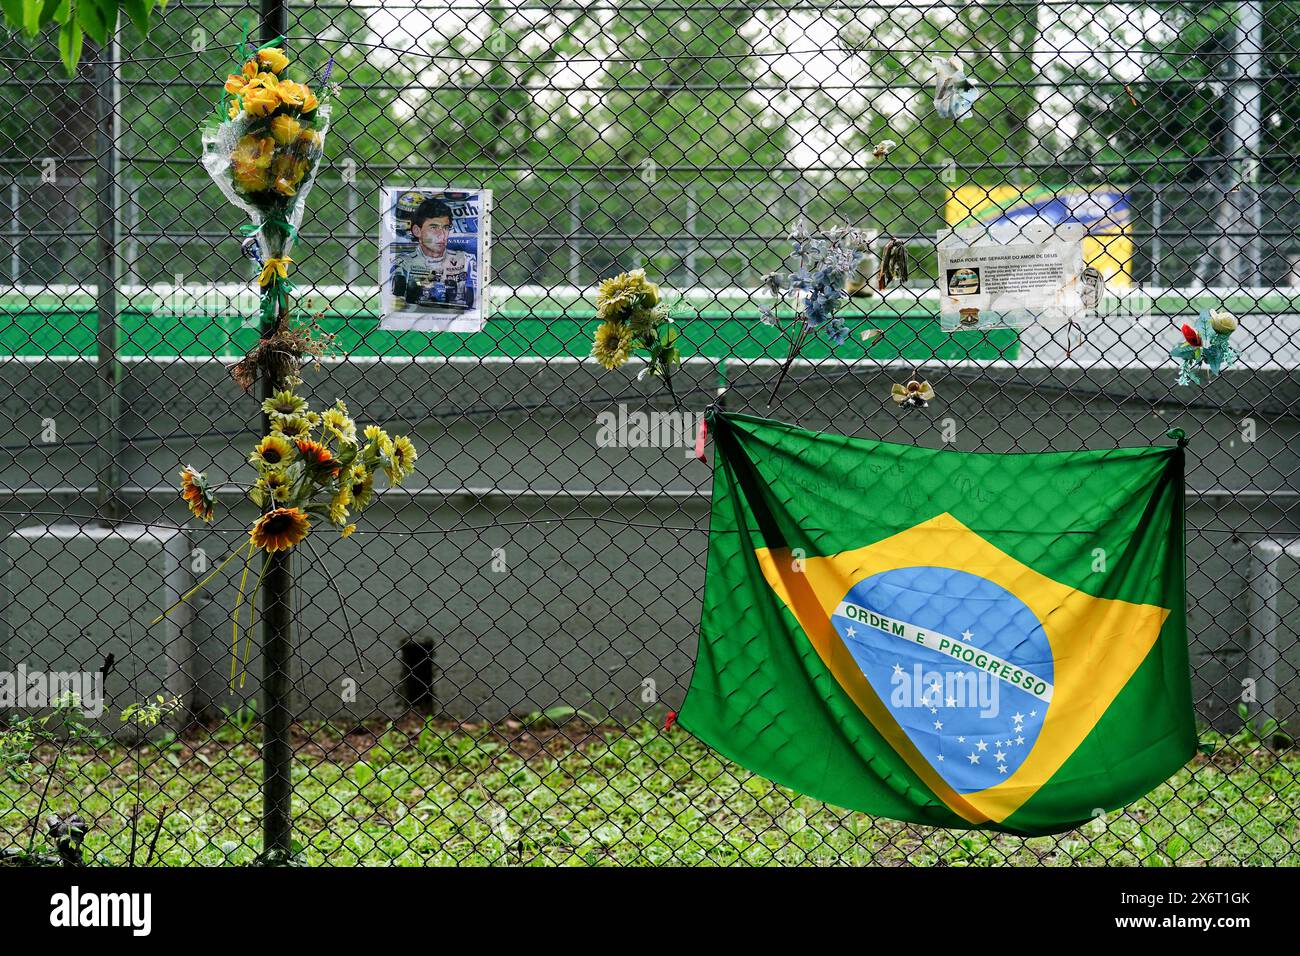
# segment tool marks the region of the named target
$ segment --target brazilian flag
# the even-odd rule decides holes
[[[820,433],[754,417],[716,412],[711,418],[716,450],[707,576],[697,662],[678,722],[729,758],[783,785],[846,808],[917,823],[1034,835],[1065,831],[1146,794],[1185,764],[1196,750],[1185,621],[1184,452],[1182,440],[1170,447],[1018,454],[936,450]]]

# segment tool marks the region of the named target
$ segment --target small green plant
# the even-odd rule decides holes
[[[83,865],[81,846],[88,828],[84,820],[77,814],[43,816],[52,782],[63,774],[62,760],[71,742],[95,738],[86,725],[79,695],[69,690],[54,700],[48,713],[38,717],[21,717],[0,734],[0,770],[14,783],[36,785],[43,768],[44,778],[25,847],[13,846],[0,850],[0,862],[12,865]],[[46,766],[36,754],[43,745],[55,748],[53,759]],[[37,841],[42,832],[41,822],[49,844],[46,850],[38,850]]]
[[[1243,723],[1242,729],[1238,732],[1237,741],[1248,748],[1265,747],[1271,749],[1279,749],[1293,747],[1295,743],[1294,737],[1286,731],[1284,724],[1269,716],[1265,716],[1262,720],[1251,717],[1247,704],[1243,702],[1238,705],[1237,712]]]
[[[241,736],[247,734],[257,722],[256,700],[250,699],[234,711],[222,705],[221,710],[228,724],[238,730]]]
[[[136,769],[134,792],[134,804],[130,813],[131,840],[128,865],[135,866],[140,817],[144,802],[142,794],[143,762],[140,754],[148,739],[149,733],[167,718],[181,709],[182,703],[178,696],[167,697],[159,693],[154,700],[133,703],[124,708],[120,717],[122,722],[133,726],[138,731],[133,750]],[[143,864],[147,866],[152,862],[158,840],[164,828],[167,807],[163,806],[163,812],[157,817],[154,834]]]
[[[532,712],[520,718],[521,722],[528,727],[550,724],[558,726],[575,718],[579,718],[594,726],[599,723],[599,719],[587,711],[569,706],[563,705]]]

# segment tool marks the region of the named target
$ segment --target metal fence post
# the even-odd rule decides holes
[[[1233,227],[1242,229],[1242,235],[1236,243],[1229,274],[1234,283],[1251,287],[1260,286],[1260,202],[1259,197],[1261,118],[1261,66],[1263,58],[1262,15],[1257,0],[1237,4],[1237,21],[1234,32],[1235,79],[1242,94],[1230,94],[1237,106],[1230,123],[1231,155],[1235,161],[1238,187],[1230,196],[1236,215]]]
[[[1163,255],[1162,231],[1164,227],[1163,212],[1162,183],[1158,182],[1151,185],[1152,197],[1152,205],[1151,276],[1150,283],[1156,287],[1162,287],[1161,272],[1161,262]]]
[[[348,249],[346,271],[346,280],[349,285],[357,283],[360,277],[359,260],[359,248],[363,240],[357,219],[360,197],[353,177],[346,184],[346,202],[345,206],[348,223],[347,237],[348,241]]]
[[[269,555],[262,588],[263,620],[262,636],[263,674],[261,691],[263,710],[263,861],[284,863],[292,850],[292,750],[290,740],[290,713],[292,644],[291,635],[291,602],[293,583],[290,552],[280,551]],[[286,10],[282,0],[261,0],[261,42],[275,40],[286,32]],[[261,375],[261,395],[268,397],[284,385],[268,368]],[[279,317],[274,315],[260,330],[263,336],[271,331]],[[269,431],[269,420],[263,415],[263,433]]]
[[[9,230],[11,238],[10,270],[12,284],[18,286],[21,273],[21,243],[20,186],[18,177],[14,176],[11,182],[9,192],[11,217]]]
[[[569,201],[570,225],[570,239],[569,252],[570,256],[569,271],[569,283],[576,288],[580,285],[581,250],[579,237],[582,227],[580,208],[581,193],[575,184]]]
[[[99,384],[99,399],[97,449],[97,504],[100,518],[114,522],[123,515],[118,491],[122,485],[120,457],[123,445],[121,431],[121,366],[118,360],[119,321],[117,292],[120,279],[120,193],[118,184],[120,140],[120,57],[119,30],[115,27],[107,45],[98,51],[95,69],[97,88],[96,226],[98,244],[96,292],[97,346],[97,376]]]

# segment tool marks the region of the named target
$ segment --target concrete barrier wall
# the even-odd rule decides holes
[[[460,718],[493,718],[563,706],[628,720],[678,705],[690,675],[704,574],[711,470],[685,448],[599,447],[599,412],[670,409],[649,383],[580,363],[413,363],[341,364],[306,374],[307,390],[324,403],[342,395],[359,420],[411,431],[422,452],[410,486],[383,495],[348,541],[323,528],[301,552],[295,685],[300,715],[346,721],[401,712],[414,702]],[[1243,679],[1250,677],[1245,590],[1252,541],[1296,534],[1297,379],[1283,371],[1235,371],[1186,398],[1196,404],[1169,404],[1171,369],[953,367],[925,372],[940,395],[929,409],[900,412],[886,400],[890,383],[908,378],[910,368],[797,367],[782,397],[780,417],[813,427],[940,448],[947,426],[959,450],[1023,451],[1163,443],[1169,426],[1183,427],[1190,437],[1188,581],[1195,692],[1202,717],[1222,727],[1234,727]],[[7,561],[0,667],[98,662],[110,650],[119,662],[107,689],[118,706],[188,681],[187,702],[197,712],[239,707],[258,693],[256,646],[245,686],[228,692],[234,569],[199,599],[177,634],[146,630],[164,591],[155,579],[125,591],[92,586],[129,559],[99,544],[69,546],[66,530],[50,543],[26,528],[94,516],[98,401],[93,363],[1,364],[9,454],[0,473]],[[259,403],[237,391],[221,363],[141,361],[122,367],[123,496],[134,524],[185,525],[185,539],[163,550],[190,557],[188,573],[218,560],[242,538],[255,509],[227,494],[213,527],[195,527],[173,489],[180,464],[243,480]],[[761,412],[773,368],[693,363],[675,383],[690,409],[701,410],[725,378],[728,408]],[[14,589],[77,605],[49,616],[14,604]],[[82,623],[72,652],[57,622],[61,613]],[[55,421],[58,441],[41,441],[44,419]],[[1255,441],[1243,440],[1244,419],[1254,421]]]

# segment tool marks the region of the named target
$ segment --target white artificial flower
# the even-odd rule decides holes
[[[1211,310],[1209,316],[1211,326],[1216,333],[1221,334],[1229,334],[1237,328],[1237,320],[1234,315],[1226,310]]]
[[[872,153],[873,158],[878,159],[882,159],[888,155],[892,150],[896,148],[897,143],[891,139],[884,139],[874,146]]]

